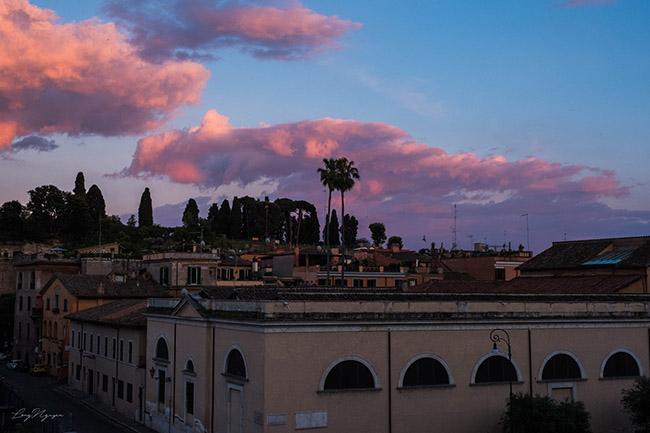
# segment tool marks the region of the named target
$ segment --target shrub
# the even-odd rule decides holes
[[[622,397],[621,401],[624,411],[628,413],[631,422],[634,427],[636,432],[641,433],[650,433],[650,378],[644,376],[635,379],[632,388],[622,390]]]
[[[513,394],[512,399],[508,401],[506,412],[502,415],[500,423],[502,433],[509,433],[591,433],[590,422],[590,415],[586,410],[582,402],[558,402],[548,397],[534,396],[522,393]]]

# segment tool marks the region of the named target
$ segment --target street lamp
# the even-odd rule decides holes
[[[498,329],[493,329],[490,333],[490,340],[493,342],[492,353],[500,353],[496,344],[501,342],[505,343],[508,349],[508,357],[510,368],[514,369],[512,362],[511,348],[510,339],[508,332],[500,328],[496,328]],[[508,409],[510,413],[510,431],[513,432],[512,405],[512,398],[513,394],[512,389],[512,375],[510,370],[508,371],[509,385],[509,402]]]

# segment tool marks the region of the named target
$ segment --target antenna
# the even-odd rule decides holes
[[[454,226],[451,228],[452,232],[452,251],[457,249],[458,244],[457,243],[457,206],[458,205],[454,204]]]
[[[474,248],[474,238],[472,234],[469,234],[467,237],[469,238],[471,243],[470,246],[470,250],[473,250]]]
[[[526,227],[527,245],[527,251],[530,251],[529,236],[529,216],[527,212],[521,215],[522,217],[525,216],[526,218]]]

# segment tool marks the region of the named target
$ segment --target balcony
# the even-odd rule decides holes
[[[55,315],[60,313],[60,309],[57,307],[56,307],[51,310],[53,315],[54,313]]]

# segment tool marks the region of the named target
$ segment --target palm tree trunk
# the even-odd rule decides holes
[[[342,204],[341,202],[342,209],[341,232],[341,244],[342,262],[343,260],[342,266],[341,281],[342,285],[347,286],[345,282],[345,264],[346,266],[345,257],[345,223],[344,200],[344,193],[341,189],[341,196]]]
[[[327,260],[327,285],[330,285],[330,239],[329,226],[331,215],[331,201],[332,189],[329,189],[328,203],[328,207],[326,225],[326,229],[325,236],[326,240]]]

